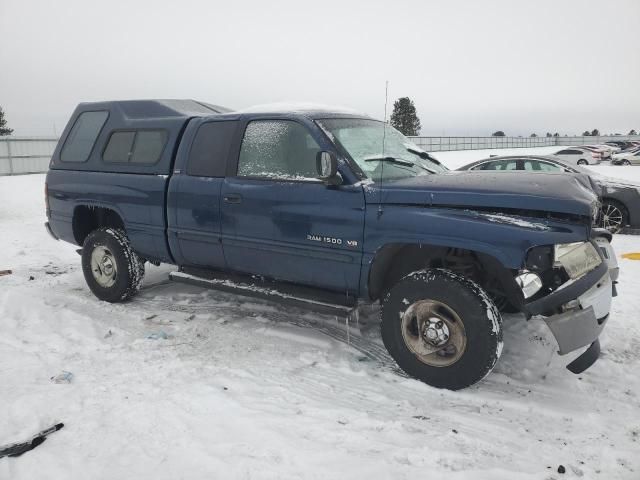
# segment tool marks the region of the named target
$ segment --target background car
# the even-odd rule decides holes
[[[578,165],[599,164],[602,159],[601,153],[590,150],[583,147],[569,147],[555,153],[554,156],[556,156],[560,159],[565,161],[573,165]]]
[[[458,170],[518,170],[532,172],[548,172],[581,174],[588,177],[591,187],[601,199],[600,213],[597,220],[598,226],[605,228],[612,233],[617,233],[623,230],[632,231],[640,228],[640,185],[607,178],[585,168],[564,161],[554,156],[507,156],[493,157],[477,161],[459,168]]]
[[[620,146],[609,142],[610,143],[599,144],[599,146],[605,146],[609,148],[611,150],[612,154],[620,152],[622,149]]]
[[[640,165],[640,148],[636,148],[629,151],[621,152],[613,155],[611,162],[614,165]]]
[[[599,153],[601,156],[601,160],[610,160],[612,152],[608,146],[592,145],[582,145],[575,148],[583,149],[584,150],[588,150],[595,153]]]
[[[610,145],[614,145],[618,147],[622,150],[625,150],[629,148],[634,146],[634,144],[629,141],[615,140],[613,141],[609,141],[605,142],[605,144]]]

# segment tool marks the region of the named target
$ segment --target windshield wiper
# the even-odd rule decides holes
[[[436,164],[441,165],[441,162],[437,160],[437,159],[433,157],[427,152],[421,149],[415,147],[411,145],[405,145],[405,148],[410,152],[417,155],[418,156],[423,159],[432,161],[432,162]]]
[[[372,155],[365,158],[364,159],[365,162],[371,162],[376,161],[387,162],[405,166],[414,167],[417,165],[410,161],[405,160],[394,157],[381,155]]]

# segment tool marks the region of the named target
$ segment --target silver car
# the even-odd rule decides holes
[[[569,147],[555,153],[554,155],[565,161],[574,165],[581,165],[600,164],[602,159],[601,154],[581,147]]]
[[[619,153],[613,155],[611,163],[615,165],[640,165],[640,148],[627,152],[623,152]]]

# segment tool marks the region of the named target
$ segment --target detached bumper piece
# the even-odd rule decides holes
[[[598,339],[596,339],[585,352],[565,367],[574,374],[579,374],[583,372],[587,369],[594,364],[599,357],[600,353],[600,344]]]
[[[586,351],[567,366],[568,370],[575,374],[580,373],[587,369],[598,359],[600,351],[599,336],[608,320],[611,303],[613,284],[608,274],[605,274],[598,283],[582,295],[577,298],[579,306],[565,312],[545,318],[545,322],[557,341],[560,355],[564,355],[588,345],[590,345]]]

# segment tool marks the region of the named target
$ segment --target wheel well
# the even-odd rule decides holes
[[[628,210],[625,204],[621,201],[620,200],[609,197],[602,197],[602,202],[603,204],[606,202],[615,204],[621,207],[626,211],[628,211]]]
[[[74,237],[78,245],[82,245],[88,234],[94,230],[101,227],[110,227],[124,229],[124,222],[118,213],[111,209],[100,207],[82,205],[75,208],[73,218],[73,231]]]
[[[378,253],[374,259],[369,276],[369,295],[372,300],[380,299],[404,276],[414,271],[425,268],[446,268],[464,276],[474,281],[484,288],[494,299],[499,296],[506,299],[516,307],[522,307],[524,300],[521,291],[514,279],[514,272],[506,268],[493,256],[467,249],[420,244],[394,244],[383,247]]]

